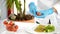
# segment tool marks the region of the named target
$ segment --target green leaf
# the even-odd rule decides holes
[[[14,3],[14,0],[6,0],[7,8],[11,8],[13,3]]]
[[[48,25],[47,27],[46,25],[46,30],[44,31],[51,32],[55,30],[55,27],[52,25]]]

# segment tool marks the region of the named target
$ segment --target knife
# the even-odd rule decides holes
[[[41,24],[37,21],[36,22],[37,24]]]
[[[51,24],[50,18],[48,24]]]

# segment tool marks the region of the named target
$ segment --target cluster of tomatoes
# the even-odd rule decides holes
[[[7,30],[9,31],[16,32],[18,28],[18,26],[13,23],[13,21],[8,22],[6,21],[3,22],[6,27]]]

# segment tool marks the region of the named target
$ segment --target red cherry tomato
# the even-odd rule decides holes
[[[7,27],[6,27],[8,31],[13,31],[13,27],[11,25],[7,25]]]
[[[17,30],[16,29],[12,32],[16,32]]]
[[[3,22],[5,26],[6,25],[9,23],[6,21]]]
[[[17,30],[13,25],[13,32],[16,32]]]
[[[18,27],[19,26],[15,25],[15,28],[18,29]]]
[[[5,28],[9,31],[11,31],[11,28],[9,27]]]
[[[8,25],[8,22],[6,21],[4,21],[5,26],[6,24],[6,28],[9,32],[10,31],[16,32],[18,28],[19,27],[12,22],[14,21],[10,21]]]
[[[6,27],[10,27],[12,26],[8,24],[7,26],[6,24]]]
[[[9,23],[12,27],[14,25],[13,21],[10,21]]]

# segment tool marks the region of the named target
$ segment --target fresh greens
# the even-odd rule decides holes
[[[38,32],[51,32],[55,31],[55,27],[52,25],[50,24],[46,26],[44,25],[38,25],[36,29],[33,31]]]
[[[45,32],[51,32],[55,30],[55,27],[54,26],[49,24],[50,25],[46,26],[46,28]]]
[[[33,31],[40,32],[44,32],[45,28],[45,26],[43,25],[38,25],[36,29]]]

